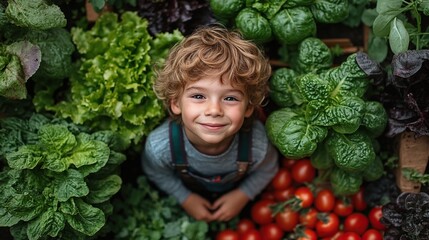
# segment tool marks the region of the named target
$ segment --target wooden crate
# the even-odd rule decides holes
[[[410,181],[404,177],[402,173],[402,169],[406,168],[410,168],[414,169],[420,173],[424,173],[429,159],[429,136],[422,136],[416,138],[414,132],[406,132],[402,133],[399,137],[398,149],[399,159],[399,164],[395,172],[396,176],[396,182],[398,186],[402,192],[420,192],[421,184],[416,182]]]

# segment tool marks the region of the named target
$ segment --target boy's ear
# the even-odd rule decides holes
[[[248,104],[247,108],[245,112],[244,116],[247,118],[251,116],[252,116],[253,112],[255,108],[254,105]]]
[[[178,100],[171,100],[170,103],[170,108],[173,113],[177,115],[181,114],[181,108],[178,102],[176,101]]]

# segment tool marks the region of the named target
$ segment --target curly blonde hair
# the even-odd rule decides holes
[[[233,86],[239,86],[244,88],[246,96],[248,97],[250,105],[256,107],[261,105],[268,91],[268,80],[271,74],[271,66],[261,50],[253,42],[243,39],[242,35],[236,31],[231,31],[219,25],[213,25],[200,27],[192,34],[181,41],[172,48],[163,68],[161,71],[157,71],[157,78],[155,82],[154,89],[157,96],[169,111],[171,116],[175,119],[179,118],[170,111],[170,102],[179,98],[183,92],[187,83],[191,81],[197,81],[203,77],[215,75],[222,76],[221,79],[228,79]]]

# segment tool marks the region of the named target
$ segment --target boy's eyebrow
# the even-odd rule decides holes
[[[190,91],[194,90],[199,91],[210,91],[210,88],[199,87],[195,86],[192,86],[185,88],[185,91]],[[234,92],[238,93],[242,95],[244,95],[243,91],[242,91],[238,89],[232,88],[226,89],[227,92]]]

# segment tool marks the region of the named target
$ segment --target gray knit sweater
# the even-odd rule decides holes
[[[185,187],[176,173],[172,161],[169,138],[169,120],[167,120],[151,132],[146,140],[144,150],[142,154],[142,163],[143,169],[148,178],[156,184],[160,189],[173,196],[181,203],[187,198],[191,191]],[[252,133],[252,141],[251,162],[248,174],[241,182],[239,187],[251,200],[264,189],[274,176],[278,169],[278,152],[269,142],[266,135],[264,125],[258,121],[254,121]],[[193,147],[183,131],[185,149],[187,156],[188,164],[201,175],[211,176],[218,175],[233,171],[237,169],[236,161],[238,152],[238,133],[235,137],[230,147],[224,153],[215,156],[203,154]]]

